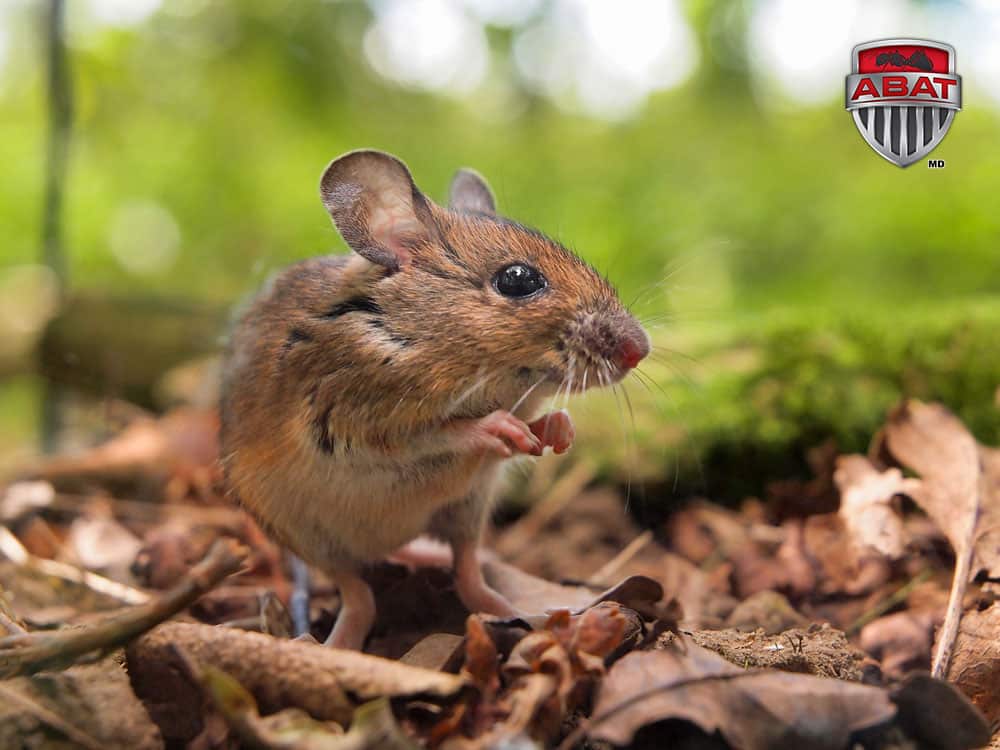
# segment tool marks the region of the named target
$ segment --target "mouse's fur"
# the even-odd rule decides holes
[[[619,365],[621,346],[648,352],[647,335],[620,303],[612,287],[580,258],[541,234],[495,215],[492,194],[479,176],[463,169],[453,182],[451,210],[436,206],[417,189],[402,163],[380,152],[360,151],[335,160],[324,175],[320,192],[337,226],[355,254],[309,259],[287,268],[264,289],[233,331],[224,372],[222,415],[223,460],[230,489],[267,530],[304,559],[335,574],[379,558],[428,530],[450,541],[477,541],[489,508],[503,455],[470,448],[468,426],[499,410],[516,410],[515,416],[527,420],[562,386],[575,391],[620,379],[631,365]],[[498,270],[516,260],[538,269],[549,282],[545,291],[528,299],[505,298],[491,283]]]

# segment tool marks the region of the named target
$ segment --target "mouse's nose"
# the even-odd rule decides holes
[[[650,352],[650,345],[648,337],[644,330],[636,325],[633,330],[625,332],[619,340],[615,354],[615,360],[620,369],[627,371],[636,367]]]

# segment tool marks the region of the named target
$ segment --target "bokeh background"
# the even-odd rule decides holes
[[[644,368],[647,382],[627,385],[632,409],[607,395],[587,397],[577,410],[586,436],[580,449],[606,471],[684,491],[737,496],[772,478],[807,472],[807,449],[831,437],[844,449],[862,448],[900,394],[945,400],[985,441],[997,440],[1000,301],[1000,5],[992,2],[733,0],[383,0],[330,2],[265,0],[69,0],[64,29],[73,110],[58,232],[44,240],[43,217],[50,128],[48,2],[9,0],[0,5],[0,441],[0,467],[10,468],[37,452],[56,403],[123,398],[152,409],[196,396],[188,363],[213,354],[233,307],[272,271],[297,258],[345,249],[317,199],[318,176],[331,157],[364,145],[388,150],[406,161],[424,190],[441,201],[454,168],[470,164],[491,179],[503,212],[551,233],[607,273],[652,328],[662,358]],[[920,36],[954,44],[964,85],[964,109],[934,157],[946,160],[946,169],[896,168],[863,143],[842,103],[851,45],[877,37]]]

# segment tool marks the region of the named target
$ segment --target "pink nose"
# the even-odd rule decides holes
[[[626,370],[630,370],[637,366],[639,362],[647,356],[649,352],[649,346],[644,336],[643,338],[624,337],[619,344],[616,359],[620,367]]]

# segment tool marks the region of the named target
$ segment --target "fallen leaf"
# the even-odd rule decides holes
[[[107,657],[99,663],[75,666],[61,672],[49,672],[0,682],[0,748],[41,747],[58,749],[85,748],[93,749],[129,747],[138,750],[155,750],[163,747],[163,740],[146,711],[131,691],[128,677],[114,657]]]
[[[773,671],[747,672],[685,638],[664,650],[630,653],[614,664],[603,682],[587,733],[590,737],[626,746],[641,727],[670,718],[691,721],[708,734],[717,731],[733,746],[748,749],[807,748],[842,750],[852,733],[890,721],[896,712],[886,693],[880,689],[844,681]]]
[[[956,684],[986,716],[989,721],[995,724],[1000,722],[1000,603],[995,603],[983,611],[968,611],[962,618],[948,675],[949,680]]]
[[[836,464],[834,480],[840,492],[840,507],[838,512],[852,541],[860,555],[872,550],[891,559],[897,559],[902,555],[904,547],[903,525],[901,516],[893,504],[894,496],[911,493],[919,483],[911,479],[905,479],[899,469],[892,468],[879,472],[866,456],[853,454],[839,457]]]
[[[954,551],[956,560],[948,606],[940,631],[932,665],[932,675],[943,678],[947,673],[962,615],[964,594],[968,581],[984,571],[990,577],[1000,577],[1000,475],[985,473],[995,469],[997,464],[989,450],[981,447],[957,417],[939,404],[927,404],[917,401],[907,401],[892,412],[885,427],[885,447],[895,458],[921,475],[921,479],[908,494],[943,531]]]
[[[920,480],[909,484],[907,493],[943,531],[958,557],[971,553],[970,579],[983,570],[990,578],[1000,578],[1000,470],[985,477],[982,466],[992,469],[1000,463],[991,458],[990,449],[981,449],[962,422],[940,404],[927,404],[913,400],[903,404],[890,414],[885,430],[887,448],[896,459],[920,475]],[[974,525],[973,534],[969,533],[969,525]],[[967,550],[970,539],[974,546]]]
[[[514,566],[495,559],[488,559],[483,566],[485,578],[491,586],[504,596],[519,610],[533,614],[541,615],[552,610],[563,609],[580,610],[593,603],[598,594],[594,589],[586,586],[560,584],[551,582],[525,572]]]
[[[36,481],[23,481],[10,484],[4,491],[0,501],[0,522],[8,524],[24,515],[46,507],[55,499],[55,491],[50,482],[40,480]]]
[[[354,713],[350,730],[345,734],[339,724],[316,720],[303,710],[296,708],[285,709],[266,716],[261,716],[252,694],[230,675],[211,666],[201,669],[200,681],[205,690],[230,726],[245,744],[265,750],[383,750],[416,750],[417,745],[403,733],[392,712],[387,699],[379,699],[360,706]]]
[[[458,660],[465,638],[458,635],[446,633],[436,633],[427,636],[417,643],[398,660],[402,663],[411,666],[440,671],[452,671],[451,667]]]
[[[916,612],[909,610],[879,618],[864,626],[860,633],[860,646],[864,651],[880,661],[882,670],[888,677],[896,679],[915,669],[930,669],[934,625],[940,618],[929,612]]]
[[[111,516],[107,508],[99,505],[92,509],[89,515],[76,518],[70,526],[67,542],[73,555],[83,567],[108,574],[115,580],[127,580],[127,572],[142,544],[138,537]]]

